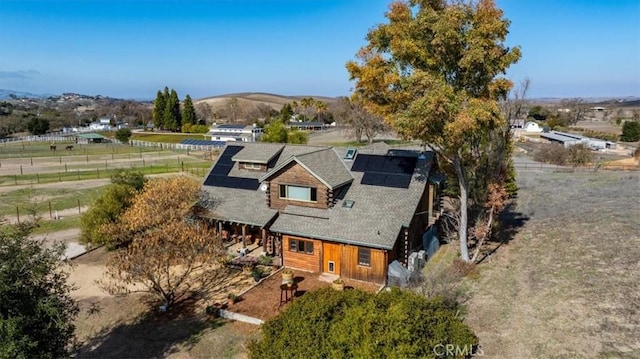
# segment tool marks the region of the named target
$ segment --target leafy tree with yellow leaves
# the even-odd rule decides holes
[[[501,115],[498,100],[507,94],[513,83],[502,76],[508,67],[520,58],[520,48],[508,48],[504,43],[508,32],[509,22],[491,0],[464,1],[452,0],[410,0],[392,2],[386,15],[388,21],[371,29],[367,35],[368,44],[359,50],[355,60],[347,63],[350,79],[356,81],[354,95],[363,102],[368,110],[382,116],[402,137],[420,140],[431,147],[450,166],[456,174],[461,207],[458,233],[462,260],[469,261],[467,237],[469,191],[475,171],[480,161],[484,146],[488,143],[491,131],[503,124],[504,119]]]
[[[207,200],[200,190],[199,183],[187,177],[177,176],[171,178],[154,180],[147,182],[142,192],[136,196],[131,207],[126,210],[115,225],[110,226],[111,234],[121,239],[122,248],[108,258],[105,276],[102,282],[103,289],[112,294],[127,293],[134,291],[148,292],[154,295],[168,307],[186,299],[195,297],[207,291],[218,277],[216,262],[224,253],[218,233],[207,224],[196,220],[192,214],[204,205]]]

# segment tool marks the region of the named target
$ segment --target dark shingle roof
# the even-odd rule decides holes
[[[284,147],[284,144],[272,143],[249,143],[244,145],[244,149],[234,156],[233,161],[246,162],[259,163],[266,164],[270,162],[273,158],[281,152]]]
[[[288,164],[295,161],[308,171],[315,177],[331,189],[341,186],[353,180],[349,171],[336,152],[331,148],[327,148],[294,156],[284,161],[280,161],[280,164],[272,169],[259,180],[265,181],[283,168]]]
[[[350,172],[355,177],[343,199],[338,201],[334,207],[329,209],[319,209],[288,206],[284,209],[270,228],[271,231],[287,234],[303,236],[353,244],[388,249],[392,249],[402,228],[409,226],[425,189],[426,177],[420,174],[428,171],[433,159],[432,155],[418,161],[419,168],[413,176],[408,188],[397,188],[365,185],[360,183],[363,173]],[[352,208],[345,208],[341,206],[345,200],[351,200],[355,202]]]
[[[348,188],[345,195],[340,197],[332,208],[324,209],[301,207],[289,205],[278,215],[278,211],[267,207],[265,193],[260,190],[245,190],[230,188],[203,186],[219,203],[211,210],[210,217],[219,219],[264,227],[276,217],[269,230],[276,232],[367,246],[377,248],[392,249],[402,229],[409,226],[424,192],[434,157],[432,152],[427,152],[417,160],[417,166],[407,188],[399,188],[369,185],[360,183],[365,172],[349,171],[354,161],[344,161],[341,154],[329,147],[285,145],[270,172],[293,161],[297,161],[315,175],[338,188]],[[228,176],[251,178],[265,177],[263,172],[240,170],[235,165]],[[234,143],[233,146],[243,146],[242,150],[235,155],[234,159],[252,146],[249,153],[267,144],[242,144]],[[357,153],[373,153],[382,155],[380,145],[371,149],[365,148],[359,149]],[[418,156],[417,152],[390,150],[386,152],[402,156]],[[346,208],[341,205],[347,200],[355,201],[353,208]]]

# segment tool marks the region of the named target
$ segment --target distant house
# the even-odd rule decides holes
[[[524,127],[524,131],[530,133],[539,133],[543,132],[543,128],[539,126],[536,122],[530,121],[526,123]]]
[[[224,124],[218,125],[214,124],[210,129],[209,133],[205,134],[205,137],[209,137],[211,141],[252,142],[256,142],[263,133],[263,129],[254,125],[248,126],[229,124]]]
[[[285,267],[381,284],[387,283],[390,264],[407,266],[411,254],[427,247],[423,235],[434,226],[439,214],[439,199],[443,177],[437,173],[434,152],[394,149],[377,144],[357,150],[331,147],[264,143],[228,142],[202,184],[203,190],[210,194],[215,204],[205,216],[217,226],[221,233],[241,233],[241,238],[251,237],[261,243],[264,253],[277,256]]]
[[[109,118],[105,117],[106,118],[101,118],[97,121],[92,122],[89,126],[90,131],[108,131],[111,129],[110,122],[111,121]]]
[[[293,129],[309,131],[316,130],[322,130],[326,125],[322,122],[315,122],[295,121],[291,121],[287,126],[288,128]]]

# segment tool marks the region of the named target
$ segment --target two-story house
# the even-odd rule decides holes
[[[243,234],[254,233],[262,242],[264,251],[281,257],[284,266],[296,269],[337,275],[347,278],[382,284],[386,282],[388,266],[395,259],[406,264],[409,254],[421,247],[423,234],[433,222],[441,176],[434,176],[436,168],[433,152],[393,149],[384,144],[377,144],[359,149],[345,149],[321,146],[257,143],[234,143],[227,145],[211,169],[203,184],[203,189],[211,195],[215,203],[207,216],[221,229],[240,228]]]

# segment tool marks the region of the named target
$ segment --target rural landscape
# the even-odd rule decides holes
[[[68,92],[55,95],[0,89],[0,358],[640,358],[640,96],[546,97],[530,95],[536,79],[504,77],[508,68],[527,56],[521,47],[505,45],[511,23],[492,0],[466,2],[393,2],[381,23],[369,25],[364,45],[341,64],[352,86],[347,96],[242,92],[196,97],[166,84],[141,100]]]

